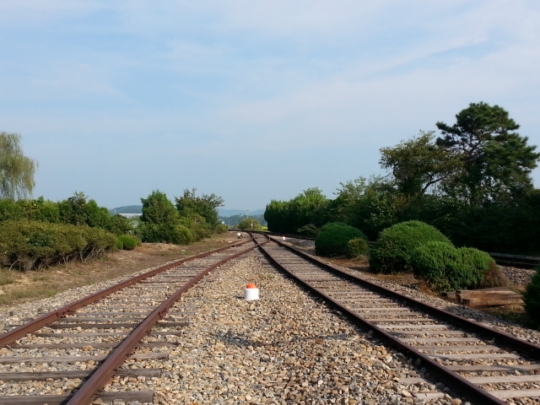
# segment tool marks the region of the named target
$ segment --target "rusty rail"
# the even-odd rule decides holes
[[[462,377],[458,374],[446,368],[419,351],[396,338],[380,328],[351,311],[345,308],[338,302],[324,293],[306,283],[283,267],[270,253],[261,246],[258,246],[264,255],[274,264],[309,291],[322,298],[332,306],[347,315],[350,320],[365,329],[372,330],[379,339],[416,360],[420,360],[421,364],[433,375],[437,377],[451,388],[475,401],[483,404],[502,405],[506,403]],[[344,272],[333,266],[319,261],[315,258],[293,247],[274,239],[277,244],[290,250],[307,260],[339,276],[352,281],[386,296],[403,301],[412,306],[444,319],[467,330],[472,331],[490,339],[494,339],[502,345],[519,351],[532,358],[540,359],[540,346],[516,338],[512,335],[489,328],[478,323],[458,316],[390,290]]]
[[[74,395],[68,400],[67,405],[90,405],[98,394],[112,377],[116,371],[140,342],[152,328],[166,313],[182,295],[200,281],[205,276],[218,267],[233,259],[249,252],[258,246],[254,246],[222,260],[203,271],[179,289],[151,313],[107,358],[93,373],[90,377]]]
[[[77,301],[50,312],[26,324],[16,328],[0,336],[0,348],[10,344],[30,333],[32,333],[39,329],[52,323],[58,319],[73,313],[78,309],[97,301],[111,294],[159,273],[170,269],[186,262],[200,258],[251,242],[249,239],[245,241],[197,255],[175,261],[128,280],[124,281]]]

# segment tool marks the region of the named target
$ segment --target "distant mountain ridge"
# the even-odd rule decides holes
[[[265,209],[259,209],[251,211],[247,210],[233,209],[226,209],[218,208],[218,212],[220,217],[228,217],[238,215],[243,215],[252,216],[263,215],[265,211]]]
[[[114,215],[115,214],[125,213],[136,214],[142,214],[142,205],[131,205],[129,206],[123,206],[111,209],[109,209],[109,212]]]
[[[228,217],[238,215],[243,215],[252,216],[263,215],[265,210],[263,209],[259,209],[251,211],[250,210],[232,209],[228,209],[218,208],[218,213],[220,217]],[[111,209],[108,211],[112,214],[128,213],[133,214],[142,214],[142,205],[131,205],[129,206],[122,206]]]

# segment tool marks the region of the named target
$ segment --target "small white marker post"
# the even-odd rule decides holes
[[[259,290],[256,286],[255,284],[251,283],[246,286],[245,290],[244,295],[245,300],[258,300],[259,298]]]

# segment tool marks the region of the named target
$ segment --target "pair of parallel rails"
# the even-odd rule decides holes
[[[138,347],[166,347],[172,345],[165,340],[159,340],[171,335],[181,335],[181,328],[187,326],[191,309],[176,305],[180,297],[211,272],[228,261],[252,251],[257,246],[251,239],[230,246],[167,264],[98,292],[15,328],[0,336],[0,349],[5,348],[0,358],[0,365],[5,369],[16,366],[17,372],[0,372],[0,381],[14,383],[19,391],[27,387],[27,394],[19,395],[9,392],[3,392],[0,397],[0,405],[53,405],[57,404],[84,405],[90,404],[98,397],[106,403],[115,400],[152,402],[153,392],[101,392],[115,374],[128,377],[155,377],[160,375],[160,369],[128,370],[118,370]],[[56,387],[63,393],[45,395],[41,392],[34,392],[32,381],[44,381],[58,381]],[[138,355],[138,359],[167,357],[167,352]],[[80,370],[80,364],[88,362],[98,364],[93,370]],[[147,335],[153,335],[158,341],[151,343],[141,343]],[[83,381],[69,386],[64,385],[65,379]],[[32,370],[36,367],[40,368],[39,373]],[[20,367],[21,363],[30,366]],[[76,366],[64,366],[69,363]]]
[[[158,375],[160,370],[118,370],[122,364],[136,348],[142,345],[141,340],[148,335],[180,335],[190,309],[174,305],[180,297],[211,271],[227,261],[249,252],[257,246],[271,262],[306,288],[348,316],[351,321],[364,329],[369,329],[380,341],[406,354],[419,369],[424,368],[431,383],[442,382],[456,394],[480,404],[504,404],[506,399],[523,397],[540,398],[540,389],[523,389],[523,384],[540,384],[540,347],[384,288],[342,271],[276,239],[268,244],[265,235],[254,235],[256,244],[251,241],[172,263],[83,299],[14,329],[0,337],[0,348],[7,347],[14,351],[52,349],[91,350],[66,358],[65,362],[85,361],[86,357],[93,358],[99,365],[89,373],[78,370],[34,373],[0,373],[1,381],[31,381],[48,378],[82,378],[82,382],[70,392],[59,395],[16,395],[0,397],[0,405],[61,404],[90,404],[98,395],[105,401],[116,399],[152,402],[152,392],[117,393],[100,391],[117,372],[126,375]],[[0,356],[0,363],[45,362],[51,358],[23,358],[20,353],[15,357]],[[39,343],[41,338],[70,338],[77,341],[77,335],[81,343],[47,344]],[[439,398],[444,392],[415,393],[418,399]],[[402,379],[401,384],[419,384],[423,379]],[[110,342],[94,343],[96,337],[104,339],[114,337]],[[151,329],[159,324],[161,332]],[[167,353],[153,353],[155,358]],[[167,341],[155,345],[168,346]],[[55,363],[63,361],[55,357]],[[26,344],[34,339],[37,343]]]
[[[540,346],[523,340],[388,289],[326,263],[274,237],[274,242],[261,248],[269,260],[307,289],[344,314],[354,323],[364,330],[368,330],[383,343],[405,354],[427,378],[406,378],[399,381],[406,386],[430,382],[434,384],[441,383],[450,388],[455,395],[463,396],[479,404],[505,404],[507,399],[526,398],[540,402]],[[445,396],[442,392],[415,393],[418,400],[429,400]]]

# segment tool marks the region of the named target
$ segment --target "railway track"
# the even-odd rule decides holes
[[[166,358],[171,345],[170,336],[180,336],[194,309],[182,306],[181,296],[217,267],[252,250],[257,246],[252,239],[232,246],[171,263],[92,295],[17,327],[0,336],[0,405],[50,405],[59,404],[80,405],[91,404],[97,397],[106,403],[114,400],[152,402],[153,391],[102,392],[103,388],[115,374],[125,379],[154,377],[160,374],[160,369],[125,369],[117,371],[126,360]],[[144,349],[142,354],[131,355],[137,347]]]
[[[503,404],[525,398],[540,400],[540,346],[529,343],[502,332],[497,331],[389,290],[343,272],[275,239],[261,249],[269,260],[305,287],[345,314],[355,323],[363,328],[367,328],[383,342],[406,354],[424,374],[424,378],[402,379],[400,383],[413,385],[421,382],[442,383],[453,390],[458,395],[464,396],[479,404]],[[414,394],[418,400],[436,399],[445,394],[439,392]]]

